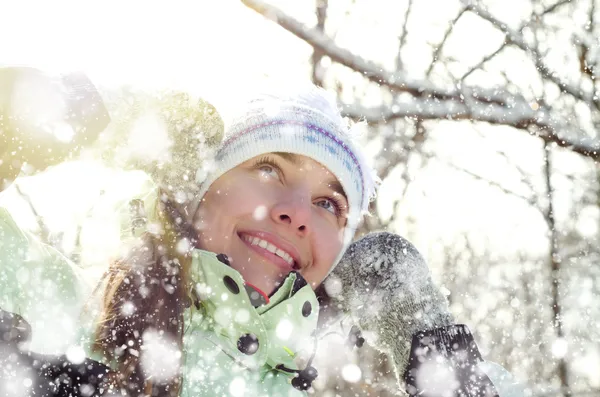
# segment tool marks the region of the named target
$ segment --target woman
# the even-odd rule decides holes
[[[375,191],[375,180],[332,100],[323,89],[310,87],[302,91],[285,95],[258,97],[242,110],[219,146],[214,163],[191,165],[191,157],[163,173],[164,167],[153,173],[162,193],[150,213],[140,216],[150,226],[130,255],[113,266],[105,283],[104,320],[98,328],[95,350],[105,355],[117,371],[112,383],[136,393],[191,396],[287,396],[303,394],[318,374],[311,364],[315,349],[319,305],[313,291],[344,257],[338,276],[343,280],[342,303],[362,327],[379,335],[379,343],[391,354],[398,374],[410,395],[523,396],[523,392],[500,366],[483,361],[471,334],[465,325],[455,325],[444,297],[430,280],[429,270],[417,251],[401,237],[388,234],[371,234],[352,245],[352,249],[344,255]],[[422,355],[423,351],[444,353]]]
[[[105,280],[103,318],[97,331],[95,350],[117,369],[113,384],[127,389],[133,394],[200,396],[227,395],[286,396],[298,394],[309,387],[314,375],[312,367],[298,367],[295,361],[300,355],[311,356],[318,315],[318,302],[313,291],[334,267],[349,244],[374,192],[374,180],[335,105],[323,90],[312,87],[297,93],[280,96],[264,96],[251,101],[229,129],[212,165],[186,161],[167,170],[159,165],[152,173],[160,191],[155,203],[146,203],[142,212],[147,228],[126,258],[114,264]]]
[[[131,237],[128,254],[112,265],[99,289],[103,296],[93,349],[72,352],[52,367],[58,370],[47,375],[60,384],[61,375],[70,374],[70,383],[61,388],[64,395],[101,395],[121,391],[131,395],[209,396],[222,395],[283,396],[302,395],[317,375],[311,363],[316,346],[315,333],[319,308],[313,289],[331,272],[344,253],[374,191],[374,181],[335,106],[322,90],[312,88],[292,95],[258,98],[245,107],[220,144],[222,124],[214,108],[205,102],[194,102],[184,95],[171,95],[134,102],[122,116],[113,108],[113,131],[131,131],[144,119],[144,126],[161,126],[152,132],[163,136],[169,155],[150,151],[127,154],[136,159],[136,167],[146,169],[151,176],[144,193],[127,205],[125,228]],[[5,283],[35,292],[38,286],[51,284],[55,265],[38,284],[15,276]],[[345,268],[362,266],[353,253],[347,258]],[[81,361],[86,355],[108,364],[112,371],[92,360]],[[87,322],[82,322],[81,341],[86,342]],[[60,282],[78,284],[74,278],[60,276]],[[43,341],[38,330],[33,329],[33,341]],[[93,298],[87,314],[94,319]],[[376,252],[397,247],[392,242]],[[56,343],[73,344],[73,337]],[[208,155],[218,148],[214,162]],[[74,301],[87,299],[83,292]],[[79,366],[64,366],[77,360]],[[412,284],[410,273],[405,283]]]

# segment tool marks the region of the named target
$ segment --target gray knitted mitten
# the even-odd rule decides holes
[[[346,312],[350,312],[362,330],[376,335],[377,340],[373,341],[367,337],[367,341],[380,350],[390,354],[393,360],[398,378],[401,379],[407,367],[413,334],[453,324],[453,317],[449,312],[447,300],[432,282],[429,270],[423,258],[412,244],[400,236],[386,232],[370,233],[352,244],[331,276],[332,283],[340,282],[339,288],[329,288],[340,292],[332,297]]]

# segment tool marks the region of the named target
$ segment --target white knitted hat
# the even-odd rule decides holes
[[[276,152],[285,152],[306,156],[325,166],[339,181],[347,195],[349,207],[348,221],[344,232],[343,248],[333,265],[337,264],[353,237],[363,215],[367,212],[369,202],[374,198],[377,179],[373,171],[367,164],[356,143],[353,142],[350,129],[338,110],[333,96],[323,89],[310,85],[281,94],[262,95],[250,101],[226,130],[224,139],[216,155],[212,169],[207,170],[208,176],[201,175],[197,178],[201,185],[196,199],[187,212],[190,223],[201,199],[214,181],[229,170],[246,161],[261,154]]]

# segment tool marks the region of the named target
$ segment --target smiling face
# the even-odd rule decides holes
[[[194,225],[198,233],[200,248],[217,253],[224,253],[229,257],[232,267],[239,271],[246,281],[268,294],[293,270],[298,270],[314,289],[327,275],[343,245],[343,236],[348,210],[348,203],[340,184],[329,170],[316,161],[304,156],[285,153],[272,153],[250,159],[227,172],[214,182],[204,197],[194,218]]]

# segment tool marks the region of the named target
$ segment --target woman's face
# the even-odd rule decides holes
[[[227,255],[233,268],[240,272],[246,281],[269,295],[292,270],[298,270],[314,288],[324,279],[341,249],[348,210],[348,203],[342,187],[331,172],[319,163],[305,156],[285,153],[270,153],[249,160],[230,170],[214,182],[204,197],[193,222],[199,235],[199,242],[202,249]]]

